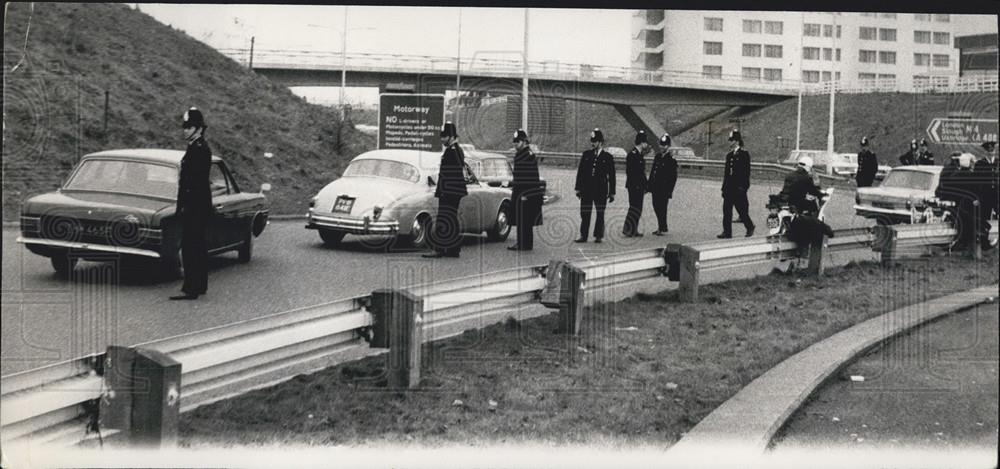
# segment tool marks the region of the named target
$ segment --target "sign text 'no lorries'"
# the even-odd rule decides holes
[[[964,119],[934,118],[926,130],[928,136],[934,143],[953,144],[980,144],[986,141],[996,141],[998,132],[998,119]]]
[[[378,149],[405,149],[429,151],[442,151],[439,134],[444,122],[444,94],[401,94],[385,93],[380,95],[379,104]]]

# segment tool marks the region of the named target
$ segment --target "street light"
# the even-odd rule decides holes
[[[341,84],[339,102],[341,118],[342,122],[346,118],[345,105],[346,75],[346,60],[347,32],[361,30],[374,30],[374,27],[347,28],[348,14],[348,6],[344,5],[344,12],[343,27],[339,28],[314,24],[308,24],[306,26],[324,29],[330,29],[334,31],[340,31],[341,35]]]
[[[837,21],[835,12],[831,12],[832,21],[831,40],[832,38],[830,77],[829,86],[830,86],[829,107],[829,119],[827,145],[827,151],[831,153],[834,151],[834,130],[835,90],[836,84],[834,71],[836,67],[836,44],[837,46],[836,35]]]

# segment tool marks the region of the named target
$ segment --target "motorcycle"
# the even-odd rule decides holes
[[[781,194],[771,194],[766,207],[769,211],[767,219],[767,224],[769,231],[769,237],[780,237],[787,234],[788,230],[792,223],[798,215],[798,211],[793,208]],[[816,218],[820,221],[824,221],[824,212],[826,206],[833,194],[835,188],[830,188],[820,191],[824,194],[818,198],[811,196],[807,196],[807,200],[814,200],[817,204],[817,214]]]

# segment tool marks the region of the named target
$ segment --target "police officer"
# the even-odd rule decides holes
[[[542,208],[544,193],[539,174],[538,166],[536,157],[530,149],[530,141],[526,132],[522,129],[518,129],[514,135],[513,141],[516,151],[513,160],[513,179],[511,184],[512,188],[513,212],[512,217],[513,223],[517,228],[517,239],[515,244],[506,248],[510,250],[522,250],[529,251],[533,249],[533,236],[534,226],[542,225]]]
[[[176,204],[176,214],[181,223],[182,233],[181,245],[184,280],[180,295],[171,296],[170,300],[194,300],[207,292],[207,227],[213,215],[212,198],[209,179],[210,175],[212,152],[204,137],[204,132],[207,127],[203,115],[199,109],[192,107],[183,114],[182,128],[187,142],[187,149],[181,161]]]
[[[671,136],[666,132],[659,140],[660,151],[655,155],[649,175],[648,190],[651,194],[653,208],[657,219],[658,227],[652,234],[658,236],[664,236],[668,231],[667,215],[668,211],[668,205],[675,187],[678,175],[678,164],[670,150]]]
[[[426,258],[455,257],[459,258],[462,240],[460,222],[458,214],[459,206],[462,198],[467,195],[464,154],[457,142],[458,136],[456,126],[451,122],[447,120],[440,133],[441,140],[444,150],[441,157],[435,195],[438,200],[438,209],[432,232],[431,242],[435,252],[422,255]]]
[[[909,150],[905,153],[899,157],[900,164],[905,166],[908,165],[916,165],[917,163],[916,153],[918,148],[916,139],[912,139],[909,145]]]
[[[793,207],[800,213],[806,213],[815,212],[819,209],[817,203],[808,199],[808,196],[819,198],[823,196],[823,194],[813,180],[810,174],[813,167],[813,159],[808,156],[803,156],[799,160],[795,169],[786,174],[780,195]]]
[[[998,210],[998,185],[1000,185],[1000,170],[998,166],[996,141],[983,142],[982,147],[986,151],[986,156],[976,162],[973,169],[975,182],[979,186],[977,191],[980,204],[980,238],[983,249],[990,249],[988,234],[991,227],[989,222],[992,211]]]
[[[615,172],[615,166],[612,155],[603,150],[604,136],[599,128],[595,128],[590,135],[591,149],[583,152],[578,168],[575,185],[575,192],[581,203],[580,212],[581,216],[580,237],[574,241],[581,244],[587,241],[590,223],[591,212],[596,210],[596,218],[594,226],[595,243],[600,243],[604,235],[604,214],[607,202],[614,202],[616,177]]]
[[[629,206],[623,229],[623,236],[628,237],[639,237],[643,236],[638,229],[643,207],[647,184],[644,155],[650,148],[645,131],[639,130],[634,139],[634,148],[626,155],[626,187],[629,199]]]
[[[936,165],[935,161],[934,156],[928,149],[928,144],[926,139],[921,139],[919,144],[919,148],[916,157],[916,164],[921,165]]]
[[[731,149],[726,155],[722,188],[723,206],[723,231],[717,238],[724,239],[732,237],[732,209],[736,209],[746,229],[746,238],[754,235],[755,226],[749,216],[747,194],[750,184],[750,155],[744,148],[744,143],[739,130],[732,130],[728,139],[731,145]]]
[[[856,179],[857,187],[868,187],[872,186],[876,176],[878,168],[878,163],[876,155],[869,149],[869,140],[867,136],[862,136],[860,143],[861,149],[858,153]]]
[[[973,172],[973,157],[969,154],[961,154],[958,159],[958,163],[956,167],[943,170],[936,191],[936,196],[943,200],[955,202],[955,212],[957,220],[958,239],[955,248],[968,248],[974,240],[976,231],[974,227],[976,220],[975,216],[976,206],[980,204],[976,199],[979,186]]]

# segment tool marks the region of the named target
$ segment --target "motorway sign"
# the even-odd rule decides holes
[[[378,136],[378,149],[408,149],[438,152],[442,150],[439,133],[444,123],[444,94],[416,94],[384,93],[379,96]]]
[[[979,144],[988,140],[996,141],[998,133],[998,119],[976,119],[934,118],[926,130],[928,136],[934,143],[953,144]]]

